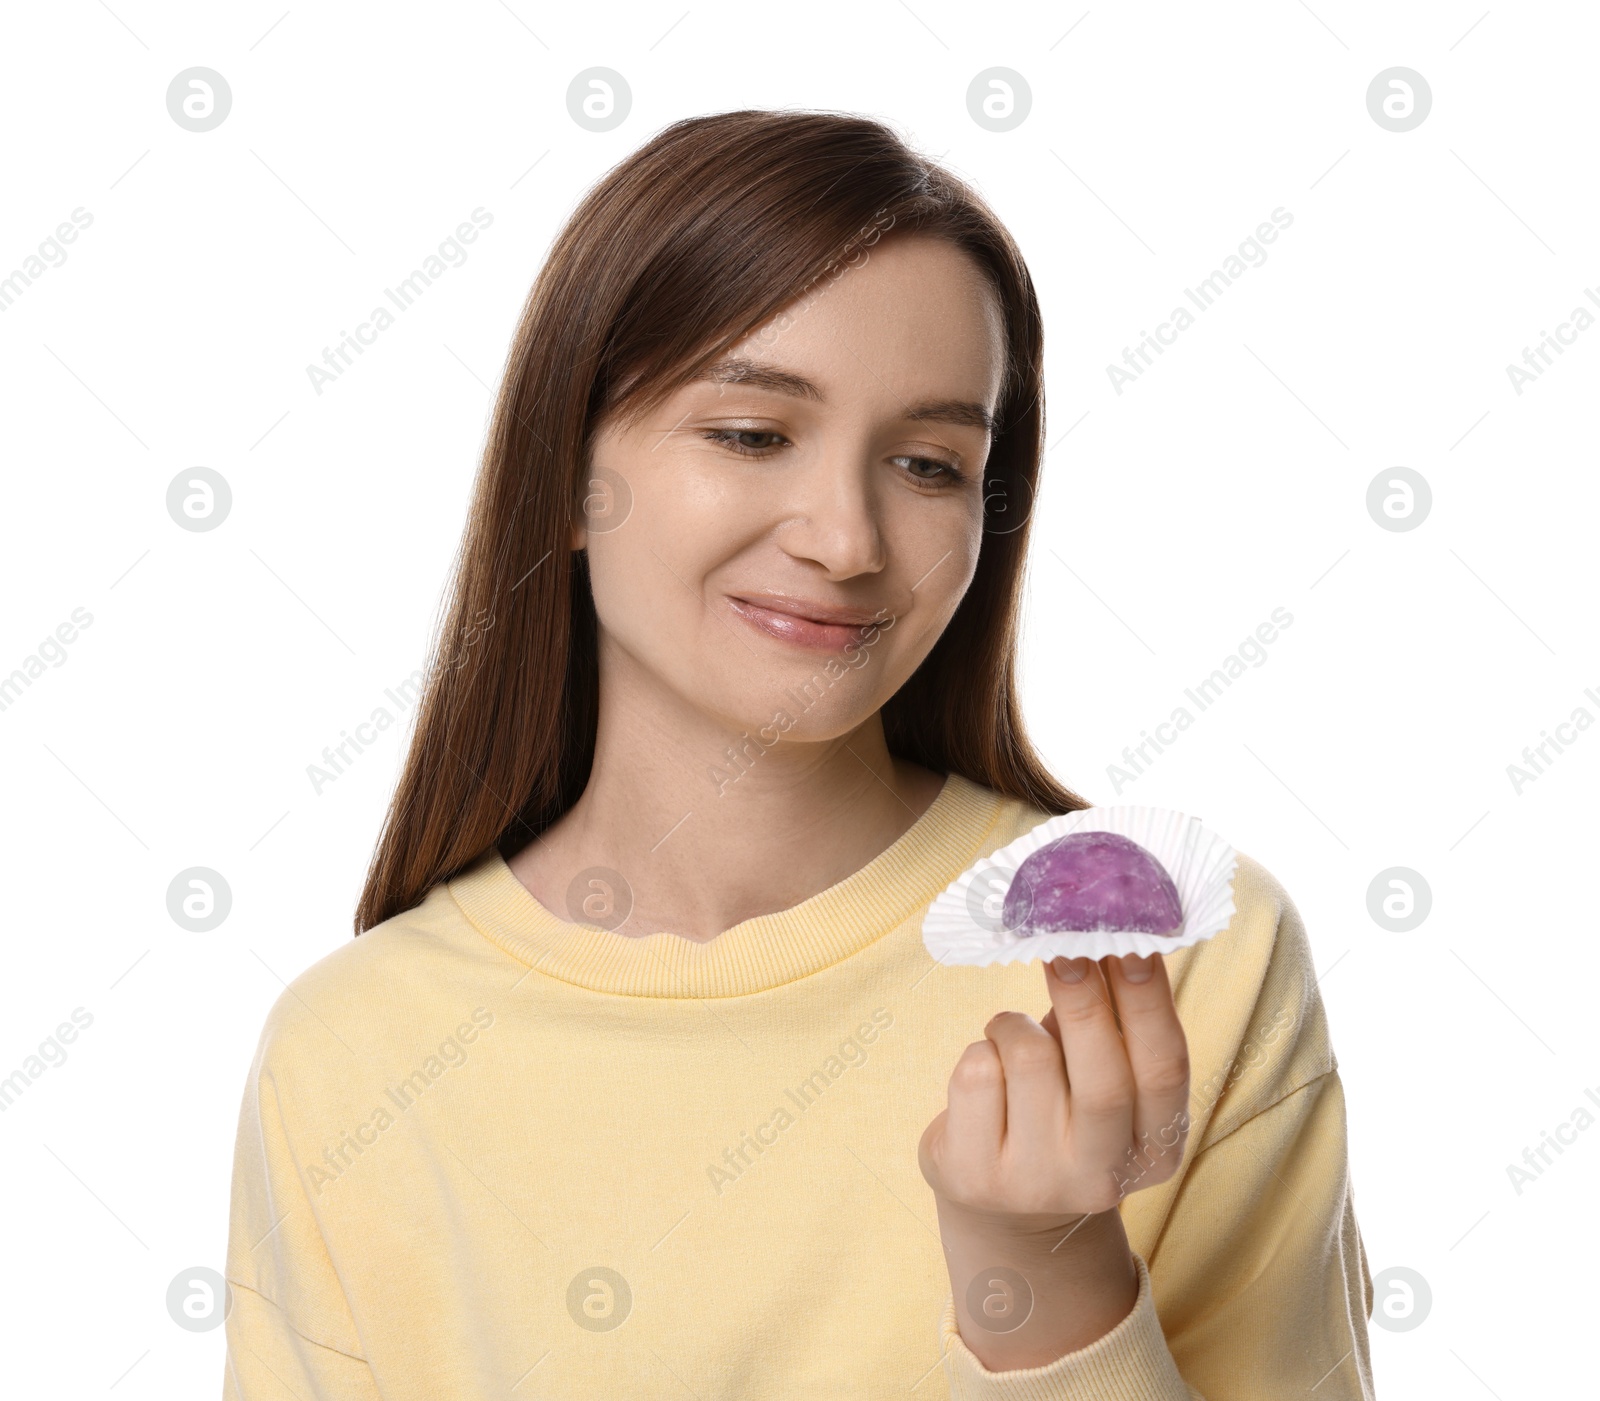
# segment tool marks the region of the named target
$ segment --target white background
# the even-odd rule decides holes
[[[1595,11],[1584,5],[1265,3],[1036,9],[935,0],[798,7],[453,5],[187,6],[77,1],[8,12],[2,277],[82,206],[94,223],[0,315],[5,461],[0,676],[19,666],[80,606],[94,621],[1,716],[7,969],[0,987],[0,1077],[11,1073],[78,1006],[94,1023],[0,1118],[9,1267],[0,1282],[6,1378],[74,1397],[216,1395],[224,1334],[180,1331],[165,1312],[167,1283],[187,1266],[221,1266],[238,1099],[263,1016],[288,979],[343,941],[405,738],[397,727],[318,795],[305,769],[423,661],[509,338],[547,245],[588,185],[667,122],[739,106],[844,108],[883,117],[976,185],[1015,233],[1038,281],[1048,329],[1049,457],[1037,513],[1024,667],[1029,724],[1057,773],[1095,802],[1136,801],[1194,811],[1283,880],[1309,926],[1347,1094],[1357,1209],[1374,1271],[1405,1265],[1431,1284],[1432,1313],[1410,1332],[1372,1331],[1380,1395],[1548,1396],[1590,1375],[1599,1123],[1517,1193],[1506,1169],[1600,1088],[1592,847],[1600,726],[1516,792],[1506,767],[1600,688],[1593,610],[1597,326],[1518,395],[1505,369],[1600,287]],[[1267,656],[1119,795],[1107,768],[1280,605],[1294,616]],[[317,395],[305,370],[480,205],[494,224],[339,380]],[[1279,206],[1294,224],[1138,381],[1117,394],[1105,370]],[[167,916],[168,882],[190,865],[223,872],[235,905],[218,930],[191,934]],[[164,506],[170,480],[203,464],[231,483],[232,514],[209,534],[179,530]],[[618,129],[595,135],[567,116],[568,82],[595,64],[625,75],[634,108]],[[223,74],[234,104],[222,126],[196,135],[168,117],[168,83],[195,64]],[[1396,64],[1425,75],[1434,106],[1414,131],[1386,131],[1367,113],[1367,84]],[[1369,481],[1402,464],[1431,484],[1432,512],[1414,531],[1382,530],[1365,507]],[[1016,70],[1033,92],[1027,121],[994,134],[968,116],[967,85],[991,65]],[[1421,873],[1434,903],[1419,928],[1393,934],[1368,915],[1368,885],[1394,865]]]

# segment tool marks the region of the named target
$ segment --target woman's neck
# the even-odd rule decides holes
[[[946,776],[888,754],[878,713],[844,737],[809,742],[758,734],[744,740],[702,716],[627,713],[603,703],[595,759],[587,788],[572,809],[507,863],[522,885],[561,920],[602,924],[627,937],[667,931],[701,943],[746,920],[790,908],[853,874],[904,834],[937,797]]]

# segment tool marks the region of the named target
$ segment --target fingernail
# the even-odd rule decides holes
[[[1154,956],[1142,957],[1127,954],[1121,961],[1124,978],[1131,983],[1142,983],[1151,979],[1154,971]]]
[[[1053,962],[1053,968],[1058,978],[1065,983],[1073,984],[1081,982],[1087,975],[1088,959],[1068,959],[1064,957],[1058,957]]]

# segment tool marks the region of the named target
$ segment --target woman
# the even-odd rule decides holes
[[[242,1107],[229,1242],[228,1397],[667,1397],[1258,1398],[1371,1396],[1365,1326],[1372,1293],[1348,1184],[1342,1093],[1298,913],[1268,871],[1242,856],[1230,929],[1167,958],[1064,962],[959,969],[935,966],[919,939],[922,912],[963,869],[1048,817],[1088,806],[1049,775],[1027,741],[1015,693],[1018,600],[1042,445],[1042,328],[1032,282],[1013,241],[974,194],[873,121],[837,114],[743,111],[676,123],[605,176],[561,233],[531,293],[510,359],[416,732],[347,944],[301,975],[269,1015]]]

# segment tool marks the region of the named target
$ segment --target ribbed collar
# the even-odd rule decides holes
[[[975,859],[981,842],[996,820],[1004,800],[991,790],[952,772],[932,804],[895,842],[846,879],[786,910],[746,920],[703,944],[667,932],[634,938],[559,919],[532,896],[494,848],[447,884],[450,892],[471,924],[485,937],[516,960],[546,975],[603,994],[682,999],[740,996],[775,988],[822,970],[865,948],[928,904]]]

